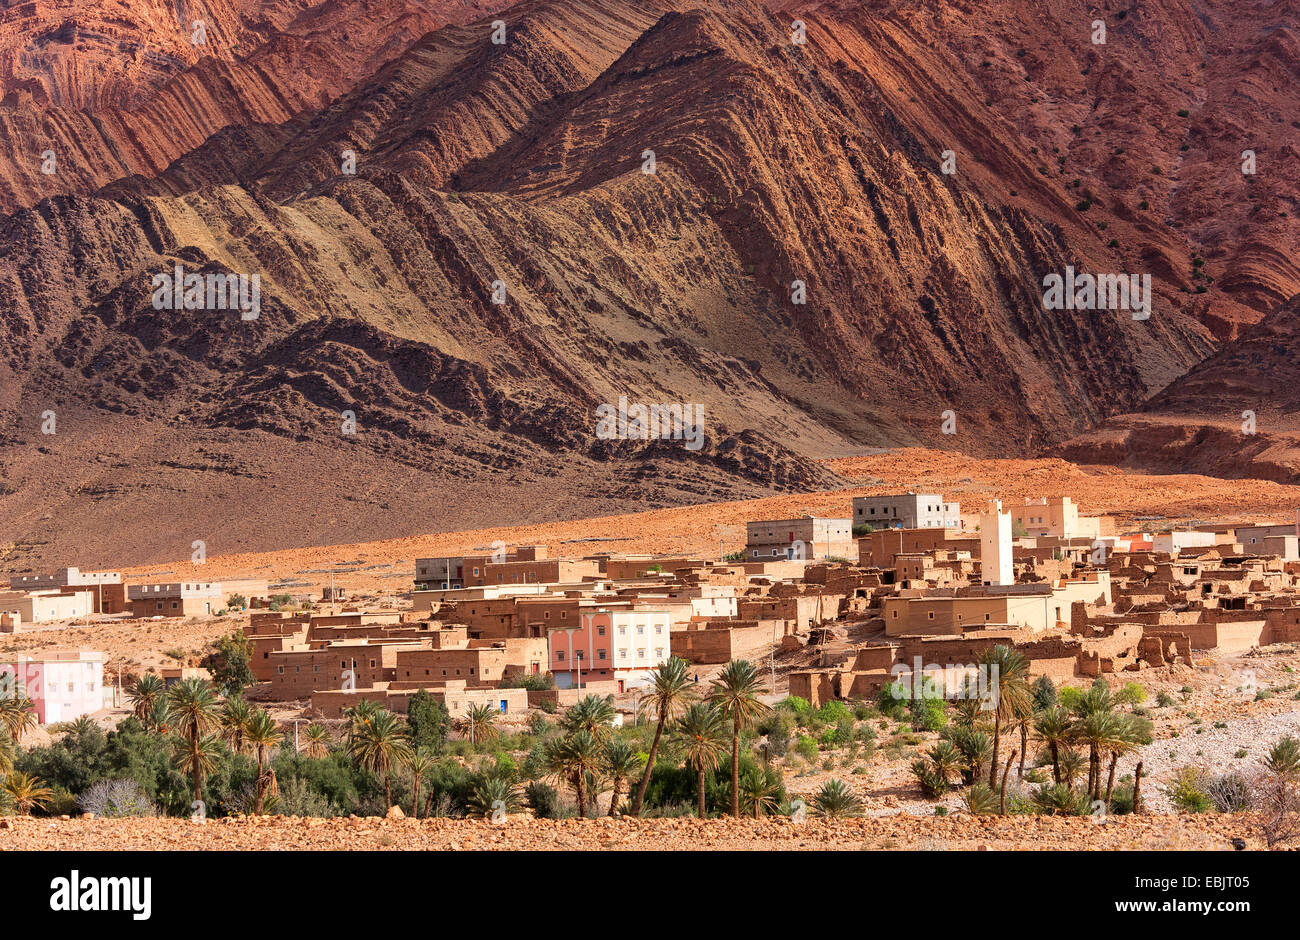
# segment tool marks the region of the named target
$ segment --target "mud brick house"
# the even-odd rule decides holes
[[[132,616],[138,618],[155,617],[186,617],[211,615],[226,607],[222,582],[171,582],[167,583],[129,585],[127,591]]]
[[[1110,573],[1104,570],[1084,573],[1081,577],[1046,583],[962,588],[953,593],[945,590],[926,594],[910,592],[882,599],[881,611],[888,636],[912,635],[959,634],[972,630],[1001,625],[1012,625],[1031,630],[1043,630],[1068,623],[1072,604],[1077,601],[1095,604],[1109,604],[1111,599]]]
[[[1028,537],[1053,537],[1065,539],[1091,539],[1114,534],[1114,519],[1106,516],[1090,517],[1080,515],[1078,507],[1069,496],[1051,498],[1043,497],[1035,499],[1025,498],[1024,505],[1015,509],[1013,513],[1013,524]]]
[[[604,559],[601,568],[604,575],[611,580],[625,580],[642,578],[650,575],[671,574],[682,569],[703,568],[710,564],[710,560],[681,556],[610,556]]]
[[[14,576],[10,578],[10,588],[15,591],[32,592],[65,592],[69,590],[90,589],[92,593],[93,611],[97,613],[114,614],[126,612],[126,591],[119,572],[104,571],[84,572],[76,567],[65,567],[49,575],[30,575]]]
[[[805,516],[797,519],[769,520],[747,523],[745,555],[749,559],[776,558],[809,560],[832,557],[850,557],[854,551],[850,520],[846,518],[826,518]]]
[[[20,591],[0,592],[0,632],[18,632],[24,624],[77,619],[89,616],[95,605],[93,590],[88,588],[65,588],[45,591]]]
[[[305,650],[300,649],[271,652],[269,657],[272,667],[270,683],[270,698],[282,701],[307,699],[317,690],[352,688],[369,688],[395,679],[398,651],[420,648],[420,643],[374,640],[343,642]]]
[[[896,554],[940,551],[966,553],[966,557],[976,559],[980,558],[980,540],[978,536],[961,536],[955,530],[930,528],[876,530],[856,540],[858,562],[861,566],[893,569]]]
[[[427,693],[446,708],[452,718],[465,718],[471,706],[487,705],[502,714],[521,713],[527,709],[530,693],[523,689],[471,689],[451,683],[443,687],[426,689]],[[360,699],[371,700],[398,714],[407,714],[410,699],[418,689],[390,689],[385,682],[378,686],[348,690],[320,690],[311,696],[312,711],[322,718],[340,718],[346,709],[354,707]]]
[[[671,654],[696,665],[718,664],[739,658],[747,658],[781,641],[784,637],[795,633],[795,622],[787,620],[697,620],[688,625],[687,629],[671,633]]]
[[[546,638],[525,638],[494,641],[462,641],[463,645],[452,645],[447,636],[441,636],[440,647],[398,651],[395,673],[390,689],[434,688],[447,682],[463,682],[466,688],[496,687],[505,678],[516,675],[539,674],[546,669],[548,646]]]

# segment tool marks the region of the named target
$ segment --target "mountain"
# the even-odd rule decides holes
[[[1140,412],[1116,417],[1060,446],[1059,455],[1081,462],[1176,470],[1225,477],[1246,477],[1300,484],[1300,299],[1298,295],[1147,401]]]
[[[529,0],[469,22],[468,4],[247,3],[213,14],[225,52],[189,61],[176,43],[92,3],[78,21],[106,61],[129,56],[152,64],[135,69],[70,64],[31,29],[1,45],[0,149],[30,150],[31,127],[65,129],[57,175],[0,175],[0,318],[8,341],[0,350],[0,538],[10,567],[183,558],[200,539],[214,552],[336,542],[820,488],[840,481],[820,458],[915,443],[1000,455],[1052,448],[1144,404],[1298,289],[1291,254],[1276,249],[1295,221],[1275,207],[1294,195],[1292,128],[1262,119],[1294,92],[1267,89],[1296,66],[1283,3],[1158,2],[1106,11],[1107,44],[1091,43],[1092,6],[1074,1],[812,3],[771,11],[753,0]],[[1153,315],[1139,321],[1120,310],[1045,310],[1043,277],[1066,270],[1152,274]],[[706,442],[606,440],[595,433],[598,409],[621,399],[702,407]],[[229,310],[156,309],[154,277],[184,272],[259,278],[257,319]],[[1225,188],[1237,183],[1218,161],[1252,127],[1262,171],[1235,191],[1188,193],[1186,178]],[[1233,97],[1213,53],[1236,61],[1248,89]],[[1247,188],[1268,208],[1253,214],[1232,202]],[[141,25],[177,15],[160,6]]]

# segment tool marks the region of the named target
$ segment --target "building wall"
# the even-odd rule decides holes
[[[558,688],[567,688],[577,683],[580,671],[583,680],[640,680],[650,670],[665,662],[672,654],[672,619],[670,611],[638,608],[629,610],[583,610],[578,629],[552,629],[548,635],[549,664]]]
[[[746,558],[758,560],[777,558],[795,558],[812,559],[830,557],[851,558],[854,550],[850,519],[804,517],[799,519],[756,521],[747,523]]]
[[[856,497],[852,502],[853,513],[852,520],[854,525],[870,524],[876,527],[927,528],[948,528],[959,529],[961,525],[960,503],[954,502],[945,502],[941,494],[925,494],[909,493],[904,494]]]
[[[42,660],[12,659],[0,662],[0,674],[7,674],[10,678],[2,679],[5,689],[21,688],[31,700],[41,724],[69,721],[98,711],[104,707],[103,660],[99,654],[81,654],[76,658],[51,658]]]

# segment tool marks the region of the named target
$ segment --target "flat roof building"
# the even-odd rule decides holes
[[[962,524],[959,502],[945,502],[941,494],[907,492],[909,493],[857,497],[852,500],[853,526],[870,525],[876,528],[945,528],[960,529]]]

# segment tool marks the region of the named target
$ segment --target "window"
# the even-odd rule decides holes
[[[645,658],[645,651],[643,648],[637,650],[637,658]]]
[[[600,649],[598,652],[598,659],[603,661],[607,658],[605,649]]]
[[[597,635],[602,637],[606,635],[606,628],[603,626],[597,628]]]
[[[934,620],[934,616],[935,616],[933,611],[929,612],[928,613],[928,619],[930,620]]]
[[[565,652],[562,650],[557,650],[555,655],[557,661],[563,661],[565,658]]]

